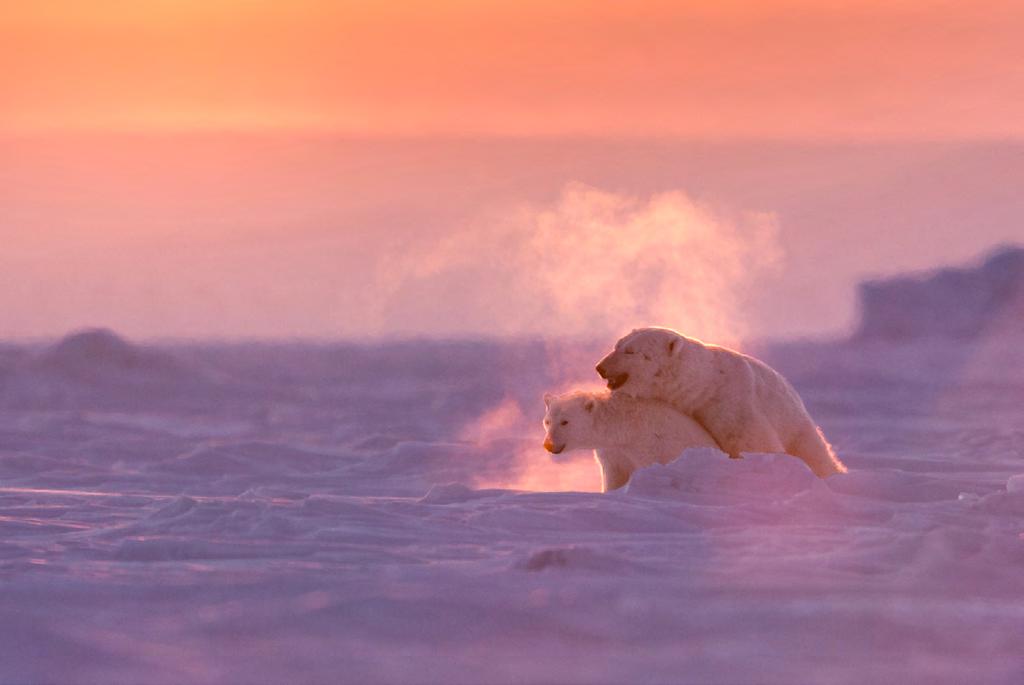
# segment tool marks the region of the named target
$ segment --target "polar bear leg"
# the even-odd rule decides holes
[[[631,474],[629,470],[619,465],[615,465],[610,468],[602,468],[603,491],[606,492],[620,488],[626,485],[630,478]]]
[[[628,482],[631,475],[631,470],[627,465],[629,460],[617,456],[614,452],[596,450],[595,457],[601,469],[602,481],[602,491],[606,492],[623,487]]]
[[[775,429],[767,420],[754,410],[740,412],[734,416],[728,417],[728,421],[710,421],[711,425],[704,424],[708,431],[720,446],[731,458],[738,459],[743,452],[780,453],[787,452]]]
[[[837,457],[818,427],[811,425],[799,434],[786,451],[804,461],[814,473],[820,477],[825,477],[839,473],[846,473],[847,469]]]

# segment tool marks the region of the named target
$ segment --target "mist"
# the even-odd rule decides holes
[[[774,338],[841,336],[853,327],[855,286],[865,278],[969,260],[996,243],[1019,240],[1024,202],[1017,187],[1024,160],[1019,144],[884,144],[868,145],[568,140],[354,140],[288,136],[142,135],[0,139],[0,338],[57,337],[80,327],[105,326],[131,338],[312,339],[415,337],[479,337],[543,331],[593,329],[599,336],[657,318],[708,338]],[[630,239],[608,251],[601,241],[613,230],[631,231]],[[575,213],[598,233],[587,237],[572,219]],[[680,222],[689,226],[684,234],[665,229]]]
[[[663,192],[644,197],[613,192],[570,182],[551,205],[527,205],[475,221],[465,229],[448,234],[432,251],[411,251],[385,261],[386,270],[381,273],[382,291],[394,299],[421,298],[423,320],[457,316],[466,293],[471,293],[471,317],[490,307],[495,334],[504,336],[571,337],[610,336],[641,325],[668,325],[708,339],[737,341],[746,331],[740,305],[747,288],[765,271],[778,265],[782,254],[775,217],[761,213],[733,213],[696,202],[681,190]]]

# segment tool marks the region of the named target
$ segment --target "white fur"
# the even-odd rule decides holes
[[[816,475],[823,477],[847,471],[809,415],[796,391],[779,373],[759,360],[726,348],[705,344],[665,328],[642,328],[634,331],[617,342],[614,350],[598,364],[598,369],[615,387],[613,395],[625,393],[640,398],[664,400],[679,411],[696,419],[729,455],[736,458],[743,452],[784,452],[802,459]]]
[[[556,453],[580,449],[593,449],[602,474],[602,487],[605,492],[622,487],[636,469],[656,463],[667,463],[678,457],[684,449],[691,447],[718,447],[713,438],[693,419],[681,414],[668,404],[657,400],[644,400],[621,394],[575,392],[555,397],[545,396],[547,410],[544,422],[546,430],[545,447]]]

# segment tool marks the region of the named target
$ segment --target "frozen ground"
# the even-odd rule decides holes
[[[714,453],[690,452],[673,465],[640,471],[625,493],[521,492],[481,485],[549,482],[589,463],[552,464],[540,447],[541,392],[556,383],[550,361],[565,351],[538,344],[431,344],[138,348],[98,333],[48,348],[0,347],[0,682],[7,683],[1008,683],[1024,683],[1024,474],[1024,345],[1020,340],[780,346],[761,353],[794,381],[852,473],[818,482],[793,458],[760,456],[732,462]]]

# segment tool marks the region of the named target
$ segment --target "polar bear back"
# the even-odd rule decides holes
[[[712,396],[724,402],[741,404],[751,402],[780,432],[780,438],[784,441],[793,434],[802,430],[811,420],[800,396],[788,381],[778,372],[758,359],[727,348],[708,346],[716,358],[715,368],[732,369],[723,375],[731,379],[739,379],[739,383],[724,382],[712,390]],[[735,369],[741,366],[750,371]]]
[[[668,402],[647,398],[638,398],[619,393],[601,397],[597,403],[594,420],[595,438],[599,447],[625,447],[630,446],[649,448],[659,453],[672,452],[676,454],[689,447],[718,447],[717,443],[704,427],[690,416],[680,412]]]

